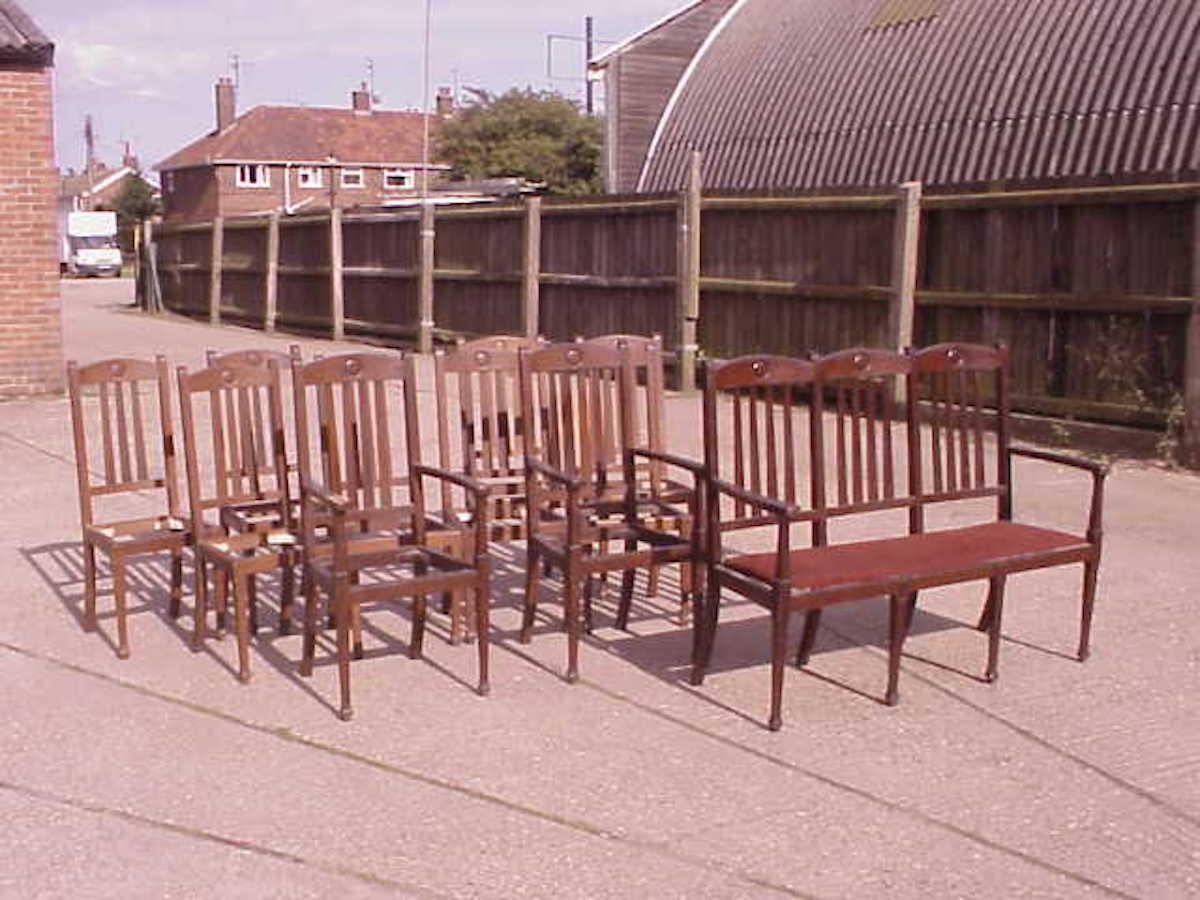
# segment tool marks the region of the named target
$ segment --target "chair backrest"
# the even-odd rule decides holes
[[[418,484],[412,479],[412,470],[420,461],[420,440],[414,358],[395,353],[349,353],[322,358],[306,365],[293,360],[293,374],[298,466],[301,476],[321,483],[328,491],[345,496],[353,509],[382,514],[391,512],[397,523],[415,512],[423,516]]]
[[[439,352],[434,356],[439,465],[449,471],[462,471],[475,477],[519,479],[523,472],[525,437],[520,405],[519,354],[544,345],[539,339],[502,336],[463,343],[448,353]],[[450,487],[443,482],[443,508],[450,509]]]
[[[641,446],[660,451],[667,450],[664,443],[665,397],[665,375],[661,335],[647,336],[625,334],[610,334],[582,340],[583,344],[626,351],[633,376],[633,390],[630,396],[631,427],[627,439],[630,446]],[[662,464],[653,463],[649,466],[656,476],[652,479],[652,490],[656,489]],[[613,447],[619,460],[622,447]]]
[[[929,461],[927,465],[914,467],[915,492],[929,502],[996,496],[1001,518],[1010,515],[1009,428],[1008,378],[1010,353],[1007,347],[956,343],[944,343],[913,351],[908,395],[918,401],[910,404],[908,417],[912,454]],[[995,432],[997,445],[994,467],[987,464],[986,439],[990,432]]]
[[[627,349],[578,342],[556,344],[520,354],[522,415],[526,425],[526,451],[571,475],[587,479],[602,488],[620,463],[622,449],[632,445],[628,437],[633,431],[631,399],[633,376]]]
[[[217,523],[217,516],[206,519],[205,514],[225,506],[252,501],[281,501],[285,523],[290,515],[287,458],[279,361],[272,359],[267,367],[246,365],[217,365],[192,373],[182,366],[177,369],[188,491],[194,533],[202,534],[206,526]]]
[[[808,460],[811,454],[808,401],[816,375],[816,365],[807,359],[765,355],[752,355],[706,365],[703,410],[705,464],[711,473],[744,489],[798,505],[806,502],[805,495],[811,476]],[[730,529],[754,527],[772,520],[740,501],[735,501],[732,519],[722,519],[722,526]]]
[[[107,359],[81,367],[70,361],[67,370],[82,524],[94,523],[96,498],[159,489],[164,490],[167,515],[179,516],[179,501],[167,362],[161,355],[153,362],[124,358]]]
[[[255,348],[232,351],[222,353],[214,349],[206,350],[206,362],[208,367],[223,366],[241,366],[266,369],[273,360],[279,365],[281,372],[289,372],[292,359],[302,359],[301,348],[296,344],[291,344],[287,353],[270,349]]]

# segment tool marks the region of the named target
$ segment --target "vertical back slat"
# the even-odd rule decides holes
[[[942,461],[943,456],[941,430],[942,416],[940,388],[940,378],[936,375],[931,375],[928,380],[931,406],[930,415],[931,455],[934,486],[934,493],[941,494],[945,489],[945,485]]]
[[[986,475],[984,441],[983,400],[979,374],[972,371],[971,376],[973,429],[975,438],[974,445],[975,476],[974,483],[976,488],[983,488],[986,484]]]
[[[883,412],[881,424],[882,428],[883,477],[883,495],[885,499],[894,499],[896,495],[894,464],[893,425],[895,418],[895,392],[890,384],[882,393]]]
[[[973,485],[971,458],[971,404],[968,392],[968,373],[961,372],[957,374],[959,401],[959,440],[960,462],[960,484],[963,489],[968,489]]]
[[[209,391],[209,410],[211,427],[213,466],[216,498],[221,502],[230,498],[230,481],[228,467],[228,457],[225,433],[226,414],[224,408],[224,398],[220,389]]]
[[[736,390],[733,394],[734,429],[734,475],[736,484],[740,487],[746,487],[745,474],[745,450],[742,403],[743,392]],[[739,499],[735,504],[735,515],[739,517],[743,516],[745,512],[745,503]]]
[[[498,440],[497,427],[497,416],[494,381],[490,373],[485,371],[479,374],[479,384],[482,461],[483,470],[488,477],[497,473]]]
[[[361,442],[358,423],[356,392],[357,382],[352,379],[341,384],[342,413],[346,490],[355,500],[356,504],[362,506],[366,505],[359,496],[362,486],[361,457]]]
[[[863,443],[862,426],[863,422],[862,407],[862,399],[864,388],[862,384],[853,384],[850,390],[850,419],[852,475],[852,496],[855,503],[861,503],[864,497],[863,486]]]
[[[559,377],[558,409],[555,418],[561,440],[561,451],[564,464],[563,470],[575,476],[581,474],[578,464],[575,427],[576,422],[575,413],[574,390],[575,386],[569,373],[563,371]]]
[[[766,479],[767,495],[774,498],[779,496],[778,489],[779,488],[775,412],[773,398],[773,388],[765,387],[762,394],[764,407],[764,421],[766,432]]]
[[[149,476],[149,464],[146,447],[145,432],[145,421],[143,413],[141,399],[142,395],[140,383],[135,381],[130,383],[134,443],[135,449],[136,477],[140,480],[146,480]]]
[[[760,457],[760,433],[757,390],[752,390],[747,396],[749,410],[749,435],[750,489],[755,493],[762,494],[762,461]]]
[[[108,386],[107,382],[100,382],[98,391],[100,414],[103,462],[105,475],[105,482],[110,485],[115,484],[117,480],[115,467],[112,428]]]
[[[235,497],[241,495],[243,491],[243,477],[245,473],[240,444],[240,431],[238,420],[236,398],[234,392],[223,388],[223,401],[227,419],[226,445],[229,456],[228,474],[230,479],[229,496]]]
[[[129,423],[125,408],[124,390],[120,381],[116,381],[114,385],[116,422],[116,432],[118,447],[121,477],[123,481],[128,482],[133,480],[130,452]]]
[[[866,430],[867,498],[873,502],[879,499],[879,483],[880,479],[876,428],[878,419],[877,406],[878,397],[883,385],[871,382],[867,382],[864,387],[865,426]]]
[[[380,506],[387,508],[393,505],[395,481],[392,459],[391,439],[387,397],[387,383],[382,380],[376,380],[370,384],[374,397],[374,419],[376,431],[375,447],[378,461],[379,477],[378,493]],[[364,382],[364,391],[368,388]]]
[[[241,441],[243,449],[243,463],[247,472],[249,487],[255,498],[262,498],[262,487],[259,469],[265,460],[258,452],[252,410],[259,405],[253,403],[250,395],[258,396],[258,390],[242,387],[237,392],[239,422],[242,437]]]
[[[514,441],[513,429],[514,421],[508,385],[509,374],[498,368],[492,376],[494,378],[497,410],[498,452],[498,471],[501,476],[513,475]]]
[[[373,426],[371,395],[371,383],[364,380],[357,385],[358,413],[358,428],[360,448],[362,483],[364,495],[364,504],[370,506],[381,506],[377,497],[378,477],[376,439],[377,431]]]
[[[793,390],[790,385],[784,385],[781,389],[783,400],[784,456],[786,500],[793,505],[797,499],[796,484],[796,453],[793,418],[794,413]]]
[[[340,452],[337,443],[337,428],[333,386],[327,383],[316,385],[317,403],[319,424],[320,446],[323,463],[323,473],[329,490],[340,493],[344,487],[341,471]]]
[[[844,385],[839,384],[836,389],[836,428],[835,465],[837,470],[838,492],[838,503],[843,506],[849,504],[849,497],[847,487],[846,413],[847,415],[846,390]]]

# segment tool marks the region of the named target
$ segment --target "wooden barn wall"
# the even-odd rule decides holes
[[[1183,391],[1187,326],[1194,275],[1196,197],[1186,194],[1158,199],[977,203],[964,209],[929,198],[921,216],[914,338],[918,346],[947,340],[1004,341],[1012,348],[1015,409],[1138,425],[1158,425]],[[811,206],[745,198],[734,204],[704,203],[701,228],[699,345],[704,356],[726,357],[755,352],[801,354],[861,345],[888,346],[896,216],[894,205],[830,202]],[[681,340],[679,291],[680,217],[674,198],[639,200],[617,197],[594,201],[544,200],[540,222],[537,330],[555,341],[614,332],[662,334],[669,349]],[[437,211],[433,309],[437,339],[493,333],[521,333],[529,294],[524,207],[515,205],[480,210]],[[345,219],[343,227],[344,313],[347,332],[403,344],[416,334],[419,304],[420,225],[414,212]],[[330,223],[327,216],[282,222],[279,235],[277,305],[279,327],[329,332],[333,307]],[[199,318],[211,315],[212,229],[167,227],[156,240],[162,294],[169,309]],[[268,224],[232,228],[226,220],[220,284],[220,315],[252,323],[265,315]]]

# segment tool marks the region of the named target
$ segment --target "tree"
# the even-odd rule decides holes
[[[117,212],[119,237],[122,248],[129,253],[133,247],[132,233],[143,221],[161,212],[161,205],[152,188],[145,180],[139,171],[125,177],[120,193],[113,202],[113,210]]]
[[[583,115],[575,104],[557,93],[528,89],[511,89],[497,96],[483,90],[469,89],[475,99],[439,126],[438,157],[452,167],[452,178],[459,180],[514,176],[545,183],[551,193],[578,194],[599,192],[602,125],[599,120]]]

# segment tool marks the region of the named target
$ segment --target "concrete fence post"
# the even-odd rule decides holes
[[[215,325],[219,324],[221,319],[220,305],[221,307],[224,230],[222,217],[217,215],[212,222],[211,239],[209,312],[210,324]]]
[[[431,353],[433,349],[434,305],[435,229],[435,208],[431,202],[425,201],[421,205],[419,241],[420,246],[418,293],[418,319],[417,336],[418,352],[425,354]]]
[[[680,195],[677,213],[677,259],[676,342],[678,349],[678,385],[681,392],[694,392],[696,388],[696,365],[698,350],[698,323],[700,311],[700,285],[701,251],[700,239],[702,200],[702,154],[694,150],[691,156],[687,188]]]
[[[1184,390],[1184,437],[1183,460],[1189,467],[1200,468],[1200,200],[1193,204],[1192,227],[1192,282],[1191,286],[1193,302],[1188,320],[1186,342],[1186,356]]]
[[[280,237],[280,212],[276,210],[271,213],[268,221],[265,266],[265,276],[264,331],[269,332],[275,331],[276,326],[278,302],[278,276]]]
[[[541,197],[531,196],[525,200],[522,253],[522,314],[523,332],[526,337],[534,338],[539,334],[540,316],[541,225]]]
[[[345,332],[344,295],[342,209],[334,207],[330,213],[330,278],[331,300],[331,332],[333,340],[343,340]]]

